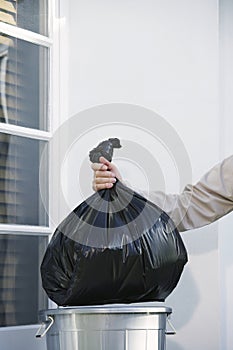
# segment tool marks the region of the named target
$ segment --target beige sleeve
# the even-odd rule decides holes
[[[180,231],[184,231],[204,226],[217,220],[233,210],[233,156],[232,156],[219,163],[203,176],[197,184],[186,186],[182,193],[177,195],[171,195],[160,192],[150,192],[148,199],[149,199],[164,210],[173,220]]]

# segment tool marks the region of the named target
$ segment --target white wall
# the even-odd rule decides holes
[[[217,0],[147,0],[108,1],[80,0],[61,0],[61,30],[62,40],[60,44],[60,105],[61,109],[60,122],[67,121],[61,136],[67,151],[60,157],[63,196],[54,207],[54,223],[58,222],[74,205],[82,201],[85,196],[91,193],[91,173],[87,160],[87,151],[103,139],[112,136],[119,136],[127,147],[134,146],[141,152],[127,154],[127,150],[118,151],[116,162],[130,182],[141,188],[145,185],[150,189],[150,171],[154,176],[154,183],[157,179],[155,171],[149,168],[150,159],[158,163],[159,184],[164,190],[177,192],[183,185],[186,178],[194,183],[198,178],[228,152],[232,146],[229,128],[230,113],[226,114],[223,126],[220,112],[223,99],[219,94],[218,70],[219,66],[219,9]],[[165,303],[173,308],[173,323],[177,330],[177,336],[168,339],[168,350],[220,349],[225,350],[231,349],[233,342],[230,337],[230,330],[226,335],[225,327],[230,319],[229,306],[230,298],[225,287],[230,285],[230,274],[232,266],[228,260],[230,253],[226,235],[229,228],[227,219],[204,228],[183,234],[189,254],[189,261],[178,287]],[[174,149],[181,141],[180,152],[189,158],[186,164],[179,163],[179,151]],[[145,167],[142,159],[137,159],[138,153],[148,157]],[[222,140],[224,132],[229,135],[227,145]],[[189,160],[192,167],[192,178],[187,171],[189,167]],[[167,133],[175,141],[171,145]],[[165,120],[168,124],[160,125],[161,120]],[[182,174],[187,172],[187,177],[182,178]],[[134,162],[130,162],[130,156],[134,157]],[[165,134],[159,139],[160,131]],[[154,122],[150,117],[154,112]],[[225,236],[217,236],[224,231]],[[138,115],[142,118],[139,122]]]
[[[36,338],[35,335],[39,328],[39,324],[34,326],[11,327],[1,328],[0,335],[0,340],[1,350],[23,350],[27,349],[36,350],[46,350],[46,337],[42,338]]]
[[[230,0],[222,0],[220,3],[220,113],[219,117],[221,122],[220,129],[220,135],[221,157],[225,157],[232,154],[233,146],[233,140],[232,136],[233,128],[233,103],[232,99],[233,85],[233,40],[233,23],[232,19],[233,13],[233,2]],[[221,319],[221,349],[231,350],[233,346],[233,317],[231,312],[233,303],[233,257],[232,253],[233,239],[232,231],[233,225],[233,215],[230,215],[219,222],[219,268],[220,282],[219,287],[220,291]]]

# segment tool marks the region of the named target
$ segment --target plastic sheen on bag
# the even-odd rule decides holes
[[[173,222],[167,214],[154,204],[121,183],[118,180],[112,188],[96,192],[84,201],[67,216],[57,228],[48,246],[41,265],[42,284],[50,299],[61,306],[96,305],[114,303],[127,303],[151,301],[164,301],[177,285],[187,260],[187,253],[180,235]],[[114,148],[121,148],[119,139],[110,139],[101,143],[89,153],[91,162],[97,162],[102,155],[111,161]]]

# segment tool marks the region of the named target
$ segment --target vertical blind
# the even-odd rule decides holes
[[[0,123],[23,127],[33,130],[47,130],[48,110],[48,63],[49,57],[48,48],[25,40],[10,36],[0,32]],[[48,226],[47,203],[44,203],[40,197],[40,186],[39,171],[41,155],[47,142],[36,138],[13,135],[8,131],[0,132],[0,224],[10,224],[40,226]],[[39,266],[47,241],[47,237],[33,234],[16,234],[9,232],[0,235],[0,326],[10,326],[37,323],[38,309],[46,307],[46,298],[40,285]],[[0,0],[0,21],[15,27],[20,27],[40,34],[47,35],[47,0]]]

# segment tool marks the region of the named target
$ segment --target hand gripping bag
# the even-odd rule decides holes
[[[117,303],[128,303],[148,301],[164,301],[177,285],[187,260],[187,253],[179,233],[169,216],[157,206],[118,181],[112,188],[94,193],[70,213],[57,228],[46,250],[41,266],[42,284],[49,297],[60,306],[72,306]],[[96,162],[102,154],[110,160],[114,148],[120,148],[119,139],[111,139],[101,142],[99,146],[90,152],[90,160]]]

